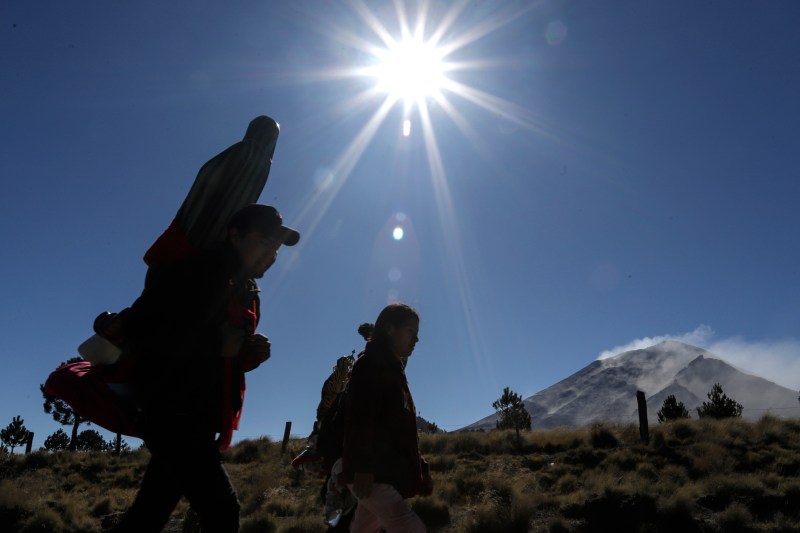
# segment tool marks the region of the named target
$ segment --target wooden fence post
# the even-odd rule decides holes
[[[639,420],[639,425],[640,437],[643,443],[649,443],[649,431],[645,393],[641,391],[637,391],[637,397]]]
[[[31,453],[34,434],[33,432],[29,431],[27,440],[26,445],[26,449],[25,453],[26,455],[30,453]]]
[[[284,435],[282,444],[282,448],[281,453],[285,453],[289,438],[290,434],[291,426],[292,425],[291,421],[287,421],[286,423]]]

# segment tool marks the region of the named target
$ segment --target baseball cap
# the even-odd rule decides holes
[[[278,236],[282,241],[284,245],[293,246],[299,242],[300,236],[299,232],[292,228],[283,225],[282,217],[275,207],[261,204],[250,204],[236,212],[231,219],[228,225],[229,229],[236,229],[242,232],[257,231],[265,234]]]

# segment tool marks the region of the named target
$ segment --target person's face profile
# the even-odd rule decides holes
[[[237,230],[233,230],[231,237],[232,243],[240,258],[244,272],[250,277],[255,278],[261,278],[264,274],[276,261],[278,250],[282,243],[277,237],[257,231],[250,231],[241,235]]]
[[[398,326],[391,326],[388,330],[389,337],[391,341],[391,347],[394,354],[401,359],[409,357],[412,353],[418,340],[419,326],[419,320],[412,317]]]

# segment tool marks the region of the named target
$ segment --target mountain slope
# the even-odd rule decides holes
[[[643,391],[647,398],[648,419],[654,424],[664,399],[671,394],[685,405],[693,418],[697,417],[696,408],[700,406],[715,383],[719,383],[729,398],[733,398],[744,406],[743,417],[755,420],[768,413],[778,416],[800,416],[797,392],[741,371],[701,348],[674,341],[666,341],[644,349],[625,352],[610,358],[594,361],[574,374],[524,400],[526,408],[531,415],[534,428],[543,429],[565,426],[581,426],[600,422],[621,423],[638,423],[637,391]],[[494,428],[497,418],[496,412],[462,429],[469,430]]]

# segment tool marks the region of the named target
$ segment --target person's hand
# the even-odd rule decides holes
[[[353,492],[357,499],[367,498],[371,495],[372,491],[374,478],[373,473],[356,472],[354,473],[353,488]]]
[[[246,353],[255,357],[258,364],[262,363],[269,359],[271,355],[271,345],[269,340],[266,336],[257,333],[248,337],[245,342],[243,347]]]
[[[93,324],[93,328],[96,334],[118,347],[122,347],[125,343],[122,326],[122,322],[120,319],[121,313],[111,313],[106,311],[97,316]]]
[[[434,483],[432,478],[430,472],[429,464],[424,460],[421,461],[422,471],[422,482],[419,491],[419,495],[424,496],[428,496],[432,494],[434,487]]]

